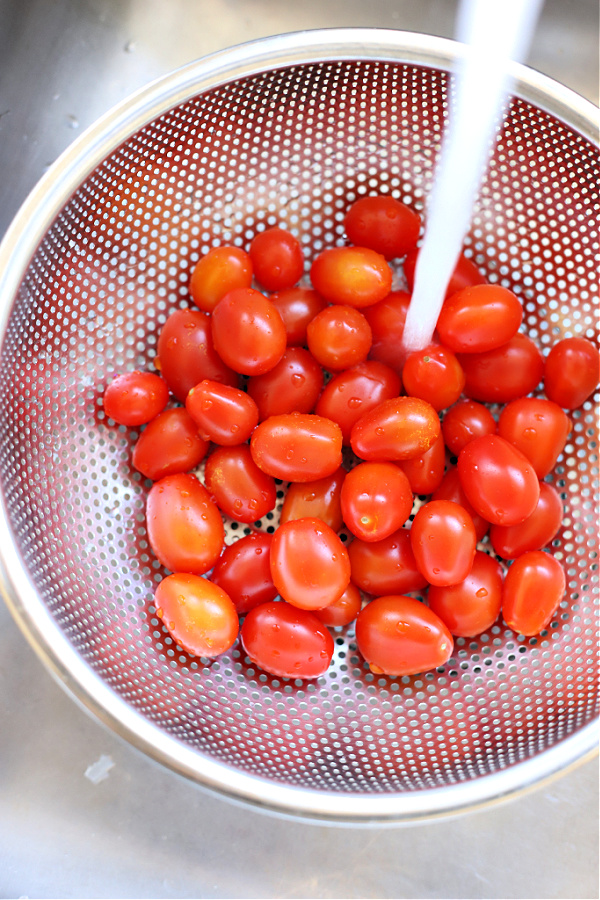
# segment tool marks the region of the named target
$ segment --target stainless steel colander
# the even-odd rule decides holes
[[[461,48],[449,41],[400,32],[350,29],[279,36],[233,49],[186,67],[138,93],[95,125],[60,158],[26,202],[0,249],[2,356],[0,372],[0,558],[4,597],[34,648],[72,695],[129,741],[176,771],[227,795],[282,812],[337,821],[400,821],[462,810],[531,787],[589,755],[597,744],[597,425],[592,402],[573,413],[573,432],[553,478],[565,501],[566,515],[553,549],[567,569],[568,594],[545,632],[527,640],[499,623],[476,640],[457,639],[454,655],[445,668],[416,677],[382,678],[370,673],[357,654],[351,629],[337,631],[333,667],[314,684],[273,678],[255,670],[238,647],[212,663],[187,656],[174,645],[155,615],[151,596],[162,573],[148,546],[144,524],[145,483],[129,464],[134,432],[112,426],[103,416],[100,393],[112,374],[125,369],[152,367],[158,330],[171,310],[188,303],[189,270],[201,254],[221,241],[244,245],[264,225],[280,224],[298,234],[309,257],[324,246],[343,241],[342,217],[349,202],[365,193],[387,192],[421,209],[427,196],[447,110],[452,64]],[[524,327],[546,351],[561,335],[595,336],[598,187],[597,110],[578,96],[530,70],[516,66],[516,89],[465,247],[488,278],[515,290],[524,301]],[[243,532],[230,524],[228,540]]]

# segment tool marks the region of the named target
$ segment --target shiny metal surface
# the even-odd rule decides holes
[[[394,889],[394,883],[399,884],[403,895],[418,895],[422,896],[433,895],[445,895],[445,891],[440,882],[437,887],[432,886],[431,879],[423,878],[422,882],[407,880],[407,874],[410,869],[409,858],[411,858],[407,855],[402,858],[400,869],[396,866],[386,866],[386,861],[383,857],[380,859],[384,874],[378,883],[383,888],[378,891],[376,887],[373,890],[373,883],[369,883],[369,872],[372,876],[372,866],[365,865],[362,870],[363,882],[365,886],[363,892],[359,889],[356,895],[367,894],[370,896],[382,895],[391,896],[399,895],[399,891]],[[171,790],[179,791],[179,787],[185,793],[177,795],[188,798],[191,796],[195,799],[186,807],[187,825],[197,827],[197,822],[194,818],[194,807],[196,802],[200,802],[204,805],[212,806],[216,801],[212,798],[208,798],[203,794],[198,794],[193,787],[186,785],[182,787],[181,782],[177,779],[173,779]],[[477,876],[471,875],[455,871],[455,880],[456,890],[451,892],[461,896],[466,896],[477,895],[477,890],[473,891],[473,886],[477,884]],[[307,894],[317,896],[323,895],[319,888],[319,879],[317,875],[312,890],[306,891],[306,882],[298,881],[292,886],[288,883],[283,890],[279,889],[285,895],[299,895]],[[520,801],[512,806],[503,808],[503,810],[496,810],[496,816],[491,812],[488,814],[479,814],[471,819],[474,824],[480,816],[490,815],[490,823],[495,821],[500,828],[502,821],[502,814],[498,817],[497,813],[504,813],[508,809],[517,809],[520,803],[534,804],[534,809],[537,800],[541,799],[539,794]],[[207,881],[203,883],[203,895],[228,895],[227,885],[232,885],[231,875],[228,877],[222,876],[221,884],[217,883],[211,886]],[[287,825],[282,827],[277,833],[282,844],[282,848],[284,853],[286,848],[297,833],[296,829],[298,826],[288,822]],[[244,820],[251,829],[252,814],[245,810],[242,812],[238,810],[233,810],[230,806],[223,805],[224,815],[224,819],[227,820],[227,815],[226,810],[231,813],[231,824],[240,822],[244,817],[249,817]],[[227,844],[226,840],[219,844],[218,840],[210,837],[208,833],[204,832],[203,837],[207,848],[216,854],[223,853]],[[175,889],[175,893],[168,891],[173,891],[173,887],[168,885],[163,885],[156,883],[154,887],[154,891],[148,895],[159,896],[182,896],[184,891]],[[146,761],[142,762],[136,758],[129,775],[132,780],[131,786],[132,792],[129,796],[131,800],[136,788],[139,790],[140,782],[133,782],[133,768],[136,772],[144,771],[146,778],[149,771],[145,769]],[[479,875],[482,871],[487,872],[491,871],[490,866],[493,866],[490,858],[480,853],[475,860],[475,872]],[[350,888],[353,889],[356,884],[356,872],[350,874],[350,870],[346,866],[346,872],[347,878],[345,882],[343,879],[338,883],[347,887],[345,893],[350,894]],[[419,842],[419,835],[424,835],[430,826],[417,829],[411,831],[412,839],[417,844],[411,844],[415,853],[417,846],[421,846],[421,851],[423,851],[425,844]],[[256,881],[257,876],[255,872],[255,879],[256,891],[258,895],[264,894],[268,892],[269,886],[273,886],[273,878],[264,878],[262,890],[260,886],[260,879]],[[328,874],[331,870],[331,860],[327,858],[323,860],[323,867],[319,872],[321,883],[328,881]],[[592,817],[591,821],[586,820],[585,830],[581,835],[581,840],[587,840],[594,832],[594,821]],[[527,878],[521,869],[520,871],[521,883],[517,882],[515,888],[515,895],[524,895],[524,885],[527,886]],[[588,895],[582,892],[581,871],[581,867],[578,867],[577,874],[573,868],[572,876],[578,880],[572,884],[579,884],[579,888],[575,890],[574,895]],[[99,888],[104,889],[108,882],[103,883],[96,874],[96,880],[88,895],[92,895],[96,896],[100,894]],[[121,870],[122,885],[125,881],[129,885],[132,883],[130,878],[132,871],[136,872],[135,867]],[[229,889],[229,893],[234,893],[239,896],[244,896],[248,893],[244,888],[243,881],[234,886],[234,890]],[[110,768],[107,772],[108,777],[104,780],[98,782],[95,786],[101,790],[103,785],[106,788],[114,774]],[[165,831],[165,840],[173,847],[174,836],[177,832],[177,827],[171,827],[170,834]],[[85,865],[84,860],[78,856],[75,867],[79,878],[79,884],[82,884],[81,877],[81,867]],[[594,890],[586,886],[593,884],[593,865],[591,869],[588,863],[588,867],[583,867],[592,877],[586,881],[585,890]],[[158,774],[156,769],[149,768],[153,779],[162,784],[162,779],[165,777],[163,773]],[[18,859],[18,852],[13,849],[18,842],[14,840],[8,842],[11,848],[11,859]],[[501,887],[502,881],[496,881],[496,890],[502,895],[509,895],[509,892]],[[148,837],[152,829],[141,830],[145,833],[135,832],[139,840],[144,840],[144,836]],[[126,816],[130,817],[136,804],[128,804]],[[538,895],[538,887],[531,885],[531,896]],[[328,840],[328,835],[335,834],[335,832],[324,832],[323,840],[326,844]],[[41,888],[30,890],[30,892],[42,894],[44,890],[43,883]],[[134,896],[130,889],[128,892],[122,890],[117,892],[117,894]],[[334,856],[336,841],[330,841],[329,845]],[[179,872],[177,883],[181,886],[185,881]],[[189,858],[184,853],[184,857],[179,856],[180,862],[189,862]],[[92,783],[95,777],[93,771],[88,776],[87,781]],[[256,847],[252,840],[247,836],[247,846]],[[311,829],[313,834],[323,834],[322,830],[318,829]],[[93,815],[93,810],[90,810],[91,819],[87,822],[98,821]],[[102,740],[107,741],[112,737],[102,733]],[[299,877],[300,867],[296,868],[292,867],[296,873],[296,877]],[[187,895],[192,895],[194,892],[190,889],[188,881]],[[27,889],[22,887],[15,888],[23,894]],[[352,839],[349,843],[355,847],[360,845]],[[16,696],[15,690],[7,692],[11,694],[11,698]],[[560,862],[565,863],[564,857],[561,858],[559,853],[558,858]],[[15,808],[13,803],[9,808],[12,814]],[[262,856],[262,863],[264,867],[266,857]],[[147,818],[147,810],[143,817],[145,822]],[[118,745],[125,753],[129,748],[123,748]],[[448,857],[447,862],[451,864],[453,861]],[[7,896],[12,892],[7,887]],[[470,820],[464,819],[459,822],[466,822]],[[271,830],[271,836],[273,836],[275,830]],[[52,888],[47,888],[48,892],[52,892]],[[137,869],[138,877],[142,877]],[[570,866],[565,867],[571,872]],[[542,816],[543,822],[547,816]],[[340,893],[344,894],[343,887]],[[108,754],[114,758],[113,753]],[[244,855],[244,850],[242,850],[242,858]],[[531,809],[531,804],[526,808]],[[536,858],[541,859],[541,854]],[[254,860],[257,865],[259,860]],[[278,887],[282,882],[277,882]],[[305,890],[301,891],[304,884]],[[263,820],[264,823],[271,820]],[[264,827],[262,821],[260,827]],[[452,827],[456,828],[456,822]],[[348,854],[347,859],[352,858]],[[558,895],[549,893],[547,895]],[[128,824],[131,824],[129,817]],[[484,880],[488,877],[484,875]],[[487,827],[493,827],[491,824]],[[401,834],[407,834],[407,831]],[[592,850],[592,859],[594,858]],[[76,887],[73,892],[76,893]],[[25,758],[28,754],[24,754]],[[221,818],[221,822],[225,821]],[[333,896],[337,894],[329,894]]]

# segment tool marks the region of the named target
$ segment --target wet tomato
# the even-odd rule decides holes
[[[218,354],[229,367],[240,374],[249,375],[263,374],[273,368],[283,355],[287,342],[286,331],[280,314],[267,297],[252,288],[232,290],[222,298],[213,310],[211,324],[214,346]]]
[[[322,251],[315,259],[310,270],[310,275],[313,286],[318,293],[331,303],[338,303],[358,308],[367,307],[381,300],[390,292],[392,283],[392,271],[383,256],[368,248],[362,247],[333,247]]]
[[[342,431],[343,443],[348,446],[352,428],[361,416],[384,401],[398,396],[401,388],[400,378],[391,368],[377,361],[366,361],[335,376],[327,383],[320,396],[315,408],[316,413],[337,423]]]
[[[332,371],[339,371],[363,362],[367,357],[371,346],[372,336],[368,321],[360,310],[350,306],[335,304],[317,314],[307,326],[307,340],[308,348],[316,360],[324,367]]]
[[[506,403],[528,394],[534,390],[542,379],[544,371],[544,362],[541,352],[533,341],[527,336],[518,332],[512,339],[495,350],[479,353],[458,354],[458,358],[466,377],[464,392],[471,399],[493,403]]]
[[[446,293],[446,299],[450,297],[458,291],[471,286],[486,283],[486,279],[471,259],[461,254],[447,288]],[[414,286],[414,276],[419,249],[415,249],[408,253],[403,263],[403,269],[410,291]]]
[[[548,625],[559,606],[565,592],[566,583],[564,570],[559,561],[544,551],[539,550],[526,552],[513,562],[505,577],[502,602],[502,614],[505,622],[514,632],[528,636],[536,635]]]
[[[371,328],[372,336],[372,342],[369,354],[369,359],[376,360],[392,368],[400,375],[402,371],[404,360],[401,350],[404,327],[411,295],[404,291],[396,290],[390,292],[384,299],[364,310],[364,314]]]
[[[340,499],[342,486],[346,475],[346,469],[340,467],[329,476],[314,481],[306,482],[299,482],[290,484],[286,493],[280,516],[280,524],[295,519],[308,517],[320,519],[336,532],[340,531],[343,526],[343,522]]]
[[[477,539],[479,542],[485,536],[490,527],[490,523],[477,513],[469,502],[461,484],[457,466],[450,466],[444,475],[439,486],[432,492],[431,500],[448,500],[457,503],[465,508],[471,517],[475,528]]]
[[[276,485],[274,479],[256,466],[247,443],[234,446],[218,447],[207,458],[204,477],[206,486],[221,511],[234,520],[247,524],[257,521],[273,509],[276,503]]]
[[[374,599],[361,610],[356,621],[356,638],[358,649],[374,673],[395,676],[413,675],[443,666],[451,656],[453,649],[453,639],[449,631],[440,618],[422,603],[413,598],[400,595],[389,595]]]
[[[247,441],[258,421],[258,409],[253,399],[245,392],[233,387],[208,380],[204,380],[190,390],[186,399],[186,409],[195,422],[201,435],[205,440],[214,442],[220,445],[232,446]]]
[[[406,522],[412,510],[413,496],[407,476],[397,465],[387,462],[364,462],[351,469],[346,476],[341,491],[341,509],[344,522],[350,531],[357,537],[365,541],[377,541],[388,537]]]
[[[351,566],[351,579],[364,592],[375,595],[382,595],[390,593],[408,593],[421,590],[427,586],[427,581],[418,568],[411,544],[409,528],[401,528],[387,538],[377,542],[366,542],[359,539],[352,540],[348,548]]]
[[[326,625],[333,627],[343,627],[348,625],[355,620],[362,606],[362,598],[359,590],[351,581],[343,594],[335,601],[325,608],[314,610],[314,614]]]
[[[327,302],[315,290],[299,286],[278,291],[270,295],[269,299],[278,310],[283,320],[289,346],[302,345],[306,343],[307,326],[312,319],[327,306]]]
[[[420,455],[407,460],[399,461],[395,464],[406,474],[412,493],[419,495],[430,495],[441,485],[444,475],[446,460],[445,446],[441,433],[434,441],[428,450]]]
[[[270,417],[259,424],[253,433],[250,445],[253,459],[261,470],[277,478],[287,481],[313,481],[331,474],[341,465],[342,434],[338,425],[325,417],[309,414],[293,413]]]
[[[285,602],[278,601],[262,604],[252,609],[245,617],[240,633],[242,645],[250,660],[262,670],[278,677],[300,679],[314,679],[322,675],[330,665],[334,649],[334,642],[327,628],[314,613],[293,606]]]
[[[495,434],[497,430],[496,422],[491,412],[486,406],[471,400],[467,400],[458,403],[446,411],[442,423],[442,431],[445,444],[452,453],[457,456],[466,444],[476,437],[489,434]]]
[[[406,394],[426,400],[437,412],[454,404],[461,395],[465,382],[465,375],[454,353],[443,345],[431,344],[423,349],[409,354],[402,370],[402,380]]]
[[[446,586],[430,586],[427,598],[428,606],[445,624],[451,633],[457,637],[474,637],[488,630],[497,620],[501,610],[503,577],[501,564],[485,553],[477,550],[472,567],[465,579],[457,584]]]
[[[189,471],[197,466],[206,455],[209,445],[199,434],[195,422],[185,409],[173,408],[165,410],[149,422],[137,441],[132,452],[132,465],[147,478],[156,481],[166,476]]]
[[[260,421],[264,421],[268,416],[286,414],[294,412],[309,413],[314,409],[323,385],[323,372],[320,365],[307,350],[301,347],[288,347],[279,362],[267,373],[249,377],[247,384],[247,392],[257,405]]]
[[[275,226],[257,234],[250,243],[249,255],[252,262],[254,274],[258,283],[268,291],[277,291],[293,287],[302,277],[304,266],[304,259],[300,243],[294,235],[286,230]]]
[[[164,410],[169,398],[168,388],[164,379],[154,373],[137,371],[132,371],[117,375],[106,387],[103,397],[103,404],[106,415],[119,424],[130,426],[135,426],[147,423],[157,415]]]
[[[538,502],[532,514],[522,522],[513,526],[491,525],[489,537],[495,552],[504,559],[513,559],[530,550],[539,550],[546,546],[556,535],[560,527],[564,513],[563,503],[557,491],[550,485],[545,482],[540,482],[540,494]]]
[[[509,341],[517,333],[523,318],[522,304],[513,292],[498,285],[483,284],[464,288],[447,299],[443,305],[437,323],[436,328],[442,342],[445,346],[458,353],[480,353],[496,349]]]
[[[391,461],[408,459],[423,454],[439,436],[441,429],[439,417],[433,407],[426,401],[417,398],[402,396],[384,401],[361,416],[352,428],[350,442],[354,453],[359,457],[366,460]]]
[[[570,410],[577,408],[583,404],[598,386],[599,378],[599,349],[590,341],[584,338],[565,338],[554,345],[546,358],[544,376],[544,389],[547,397],[561,407]]]
[[[464,580],[471,570],[476,550],[476,532],[470,516],[463,507],[451,501],[441,500],[433,500],[420,507],[414,518],[410,532],[412,549],[419,569],[430,584],[441,586],[456,584]]]
[[[213,658],[227,651],[236,640],[239,630],[239,619],[233,603],[227,593],[208,579],[193,574],[175,573],[162,580],[157,587],[154,599],[157,615],[163,622],[177,644],[190,654],[202,657]]]
[[[518,448],[531,462],[538,478],[542,479],[553,469],[564,447],[572,426],[570,420],[561,407],[551,401],[542,398],[524,397],[513,401],[504,407],[498,421],[498,434]]]
[[[367,247],[381,254],[388,260],[403,256],[415,247],[419,236],[421,221],[419,214],[397,199],[386,195],[359,198],[350,205],[344,218],[344,228],[350,242],[358,246]]]
[[[189,288],[194,303],[202,310],[206,312],[211,312],[222,297],[231,290],[250,287],[252,280],[252,263],[249,255],[239,247],[231,246],[219,246],[212,249],[198,261],[192,273]]]
[[[278,593],[271,576],[270,561],[270,553],[272,534],[256,532],[239,539],[225,548],[216,563],[210,577],[212,582],[220,587],[229,595],[239,615],[243,615],[259,604],[274,600]]]

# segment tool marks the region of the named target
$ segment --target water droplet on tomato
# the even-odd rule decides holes
[[[432,570],[433,574],[437,575],[440,573],[440,569],[435,567]]]
[[[361,398],[357,397],[352,397],[348,400],[347,404],[350,409],[355,409],[359,408],[362,404]]]
[[[523,432],[523,437],[532,440],[536,439],[537,435],[536,429],[532,428],[526,428]]]
[[[375,428],[375,434],[379,436],[381,436],[385,434],[385,430],[383,427],[379,426]]]
[[[396,623],[396,630],[401,634],[406,634],[410,627],[410,624],[402,620],[401,620]]]
[[[163,616],[163,609],[161,608],[157,608],[156,611],[157,616],[160,618],[164,617]]]
[[[174,621],[170,621],[168,624],[168,626],[169,630],[173,631],[176,627],[176,623]]]
[[[488,591],[484,588],[479,588],[481,589],[477,590],[476,595],[477,597],[482,598],[488,595]]]
[[[303,385],[306,379],[302,374],[298,373],[293,373],[291,380],[293,385],[297,387]]]
[[[255,554],[258,556],[262,555],[263,549],[264,548],[259,547],[255,549]]]
[[[370,670],[375,674],[384,674],[384,672],[382,668],[373,663],[370,663]]]
[[[233,434],[237,433],[240,429],[240,426],[237,424],[233,424],[230,430],[231,430],[232,435]]]
[[[233,504],[233,506],[236,511],[240,511],[243,507],[243,503],[240,499],[236,499]]]
[[[248,504],[249,509],[253,510],[257,509],[258,505],[258,501],[255,499],[251,499]]]
[[[294,453],[292,449],[288,449],[285,453],[285,458],[288,460],[292,460],[294,455]]]

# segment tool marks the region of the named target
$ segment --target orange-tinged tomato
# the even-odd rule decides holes
[[[312,283],[316,291],[331,303],[343,304],[357,308],[367,307],[383,299],[390,292],[392,284],[392,270],[382,255],[368,248],[347,246],[328,248],[321,252],[313,262],[310,273]]]
[[[383,402],[363,415],[354,425],[351,432],[350,443],[355,454],[365,460],[391,461],[409,459],[421,455],[430,448],[441,432],[440,421],[436,411],[428,402],[417,398],[401,396]]]
[[[342,462],[342,434],[338,425],[327,418],[311,414],[292,413],[270,417],[260,423],[252,434],[250,446],[253,459],[258,467],[264,472],[282,480],[299,482],[312,481],[328,476],[338,469]]]
[[[167,629],[177,643],[188,653],[202,657],[213,658],[227,651],[234,643],[239,633],[239,619],[233,603],[228,594],[210,580],[193,574],[175,573],[162,580],[157,587],[154,598],[157,616],[162,619]]]

